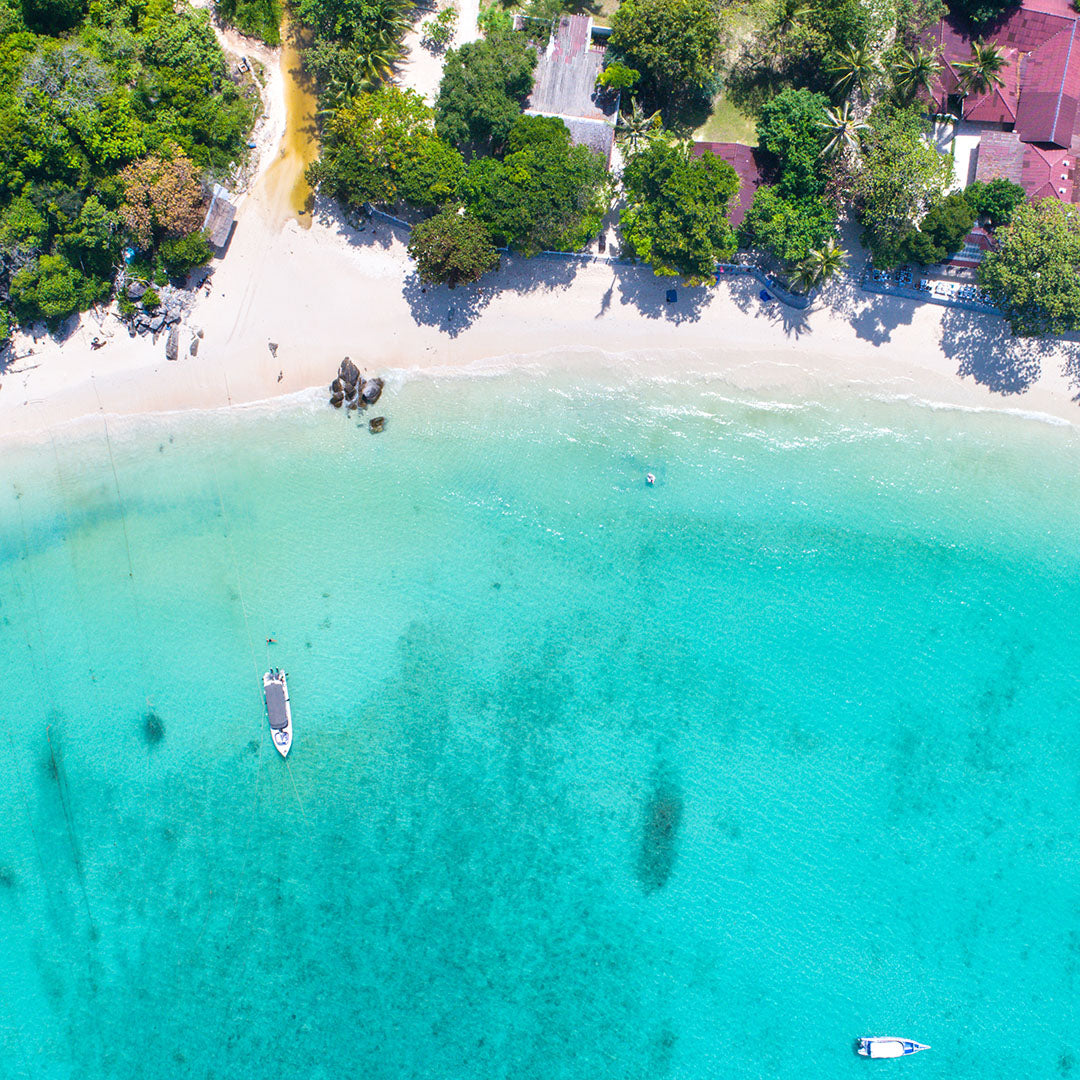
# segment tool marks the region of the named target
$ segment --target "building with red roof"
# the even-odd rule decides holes
[[[1022,5],[985,37],[1001,49],[1007,62],[999,73],[1004,83],[979,94],[964,94],[961,65],[970,58],[974,37],[951,19],[943,19],[933,33],[934,43],[940,50],[943,68],[933,95],[935,107],[944,112],[958,112],[962,119],[982,131],[975,175],[980,181],[1002,176],[1022,185],[1030,198],[1052,197],[1074,202],[1075,149],[1080,149],[1080,15],[1067,0],[1024,0]]]

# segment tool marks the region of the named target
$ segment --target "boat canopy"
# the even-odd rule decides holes
[[[276,730],[285,728],[288,723],[288,715],[284,687],[281,681],[273,680],[267,684],[265,688],[267,709],[270,727]]]
[[[870,1045],[870,1057],[877,1058],[893,1058],[905,1055],[905,1047],[902,1041],[895,1039],[880,1039],[873,1041]]]

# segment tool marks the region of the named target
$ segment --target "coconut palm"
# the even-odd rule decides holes
[[[644,144],[651,142],[663,130],[659,110],[647,117],[637,100],[633,100],[630,116],[620,114],[617,124],[619,138],[630,153],[634,153]]]
[[[847,97],[855,89],[864,90],[880,71],[880,66],[876,57],[867,45],[855,47],[849,46],[836,54],[828,68],[829,74],[834,76],[833,89]]]
[[[1004,86],[1004,79],[1001,72],[1008,62],[1002,49],[995,44],[976,41],[972,43],[971,58],[967,61],[956,63],[956,67],[960,73],[961,85],[965,93],[984,93],[994,86]]]
[[[845,102],[841,108],[824,110],[826,119],[818,122],[830,136],[820,154],[825,157],[834,157],[842,150],[854,150],[858,148],[860,132],[868,127],[867,123],[859,119],[853,112],[849,102]]]
[[[360,93],[374,91],[377,87],[377,81],[362,76],[358,67],[350,64],[336,64],[332,70],[319,94],[320,109],[318,115],[327,117],[335,115],[339,110],[345,107]]]
[[[931,95],[942,69],[937,51],[926,49],[921,45],[913,50],[904,50],[892,68],[892,78],[897,91],[911,100],[921,91]]]
[[[838,245],[834,239],[830,239],[822,248],[812,249],[798,266],[794,278],[794,283],[806,291],[834,276],[845,264],[847,252]]]

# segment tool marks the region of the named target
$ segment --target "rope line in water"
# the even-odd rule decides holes
[[[117,469],[109,432],[107,417],[93,375],[90,377],[102,418],[109,459],[116,492],[125,549],[129,570],[129,578],[137,626],[141,640],[146,641],[141,609],[136,585],[126,520],[126,513],[120,488]],[[147,709],[153,710],[152,700],[148,689],[150,684],[146,667],[144,651],[139,650],[139,658],[143,673]]]
[[[243,620],[251,654],[256,681],[261,679],[261,673],[255,656],[254,639],[251,632],[238,561],[227,511],[225,507],[216,461],[211,457],[211,462],[220,509],[224,526],[225,536],[233,562],[233,567],[237,585],[237,593],[240,600]],[[306,826],[311,828],[287,759],[284,759],[296,801]],[[266,646],[268,669],[270,666],[270,657],[269,642]],[[257,568],[254,552],[251,557]]]

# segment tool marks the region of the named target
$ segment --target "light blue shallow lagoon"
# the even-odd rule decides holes
[[[440,1078],[689,1078],[835,1080],[881,1074],[982,1080],[1080,1076],[1080,446],[1072,427],[854,398],[756,401],[708,379],[611,385],[539,374],[401,382],[379,404],[390,423],[378,437],[315,400],[223,413],[122,420],[0,452],[0,1077],[36,1080]],[[296,737],[286,763],[270,745],[260,675],[271,664],[289,671]],[[908,1062],[870,1063],[852,1053],[855,1036],[904,1035],[934,1046]]]

